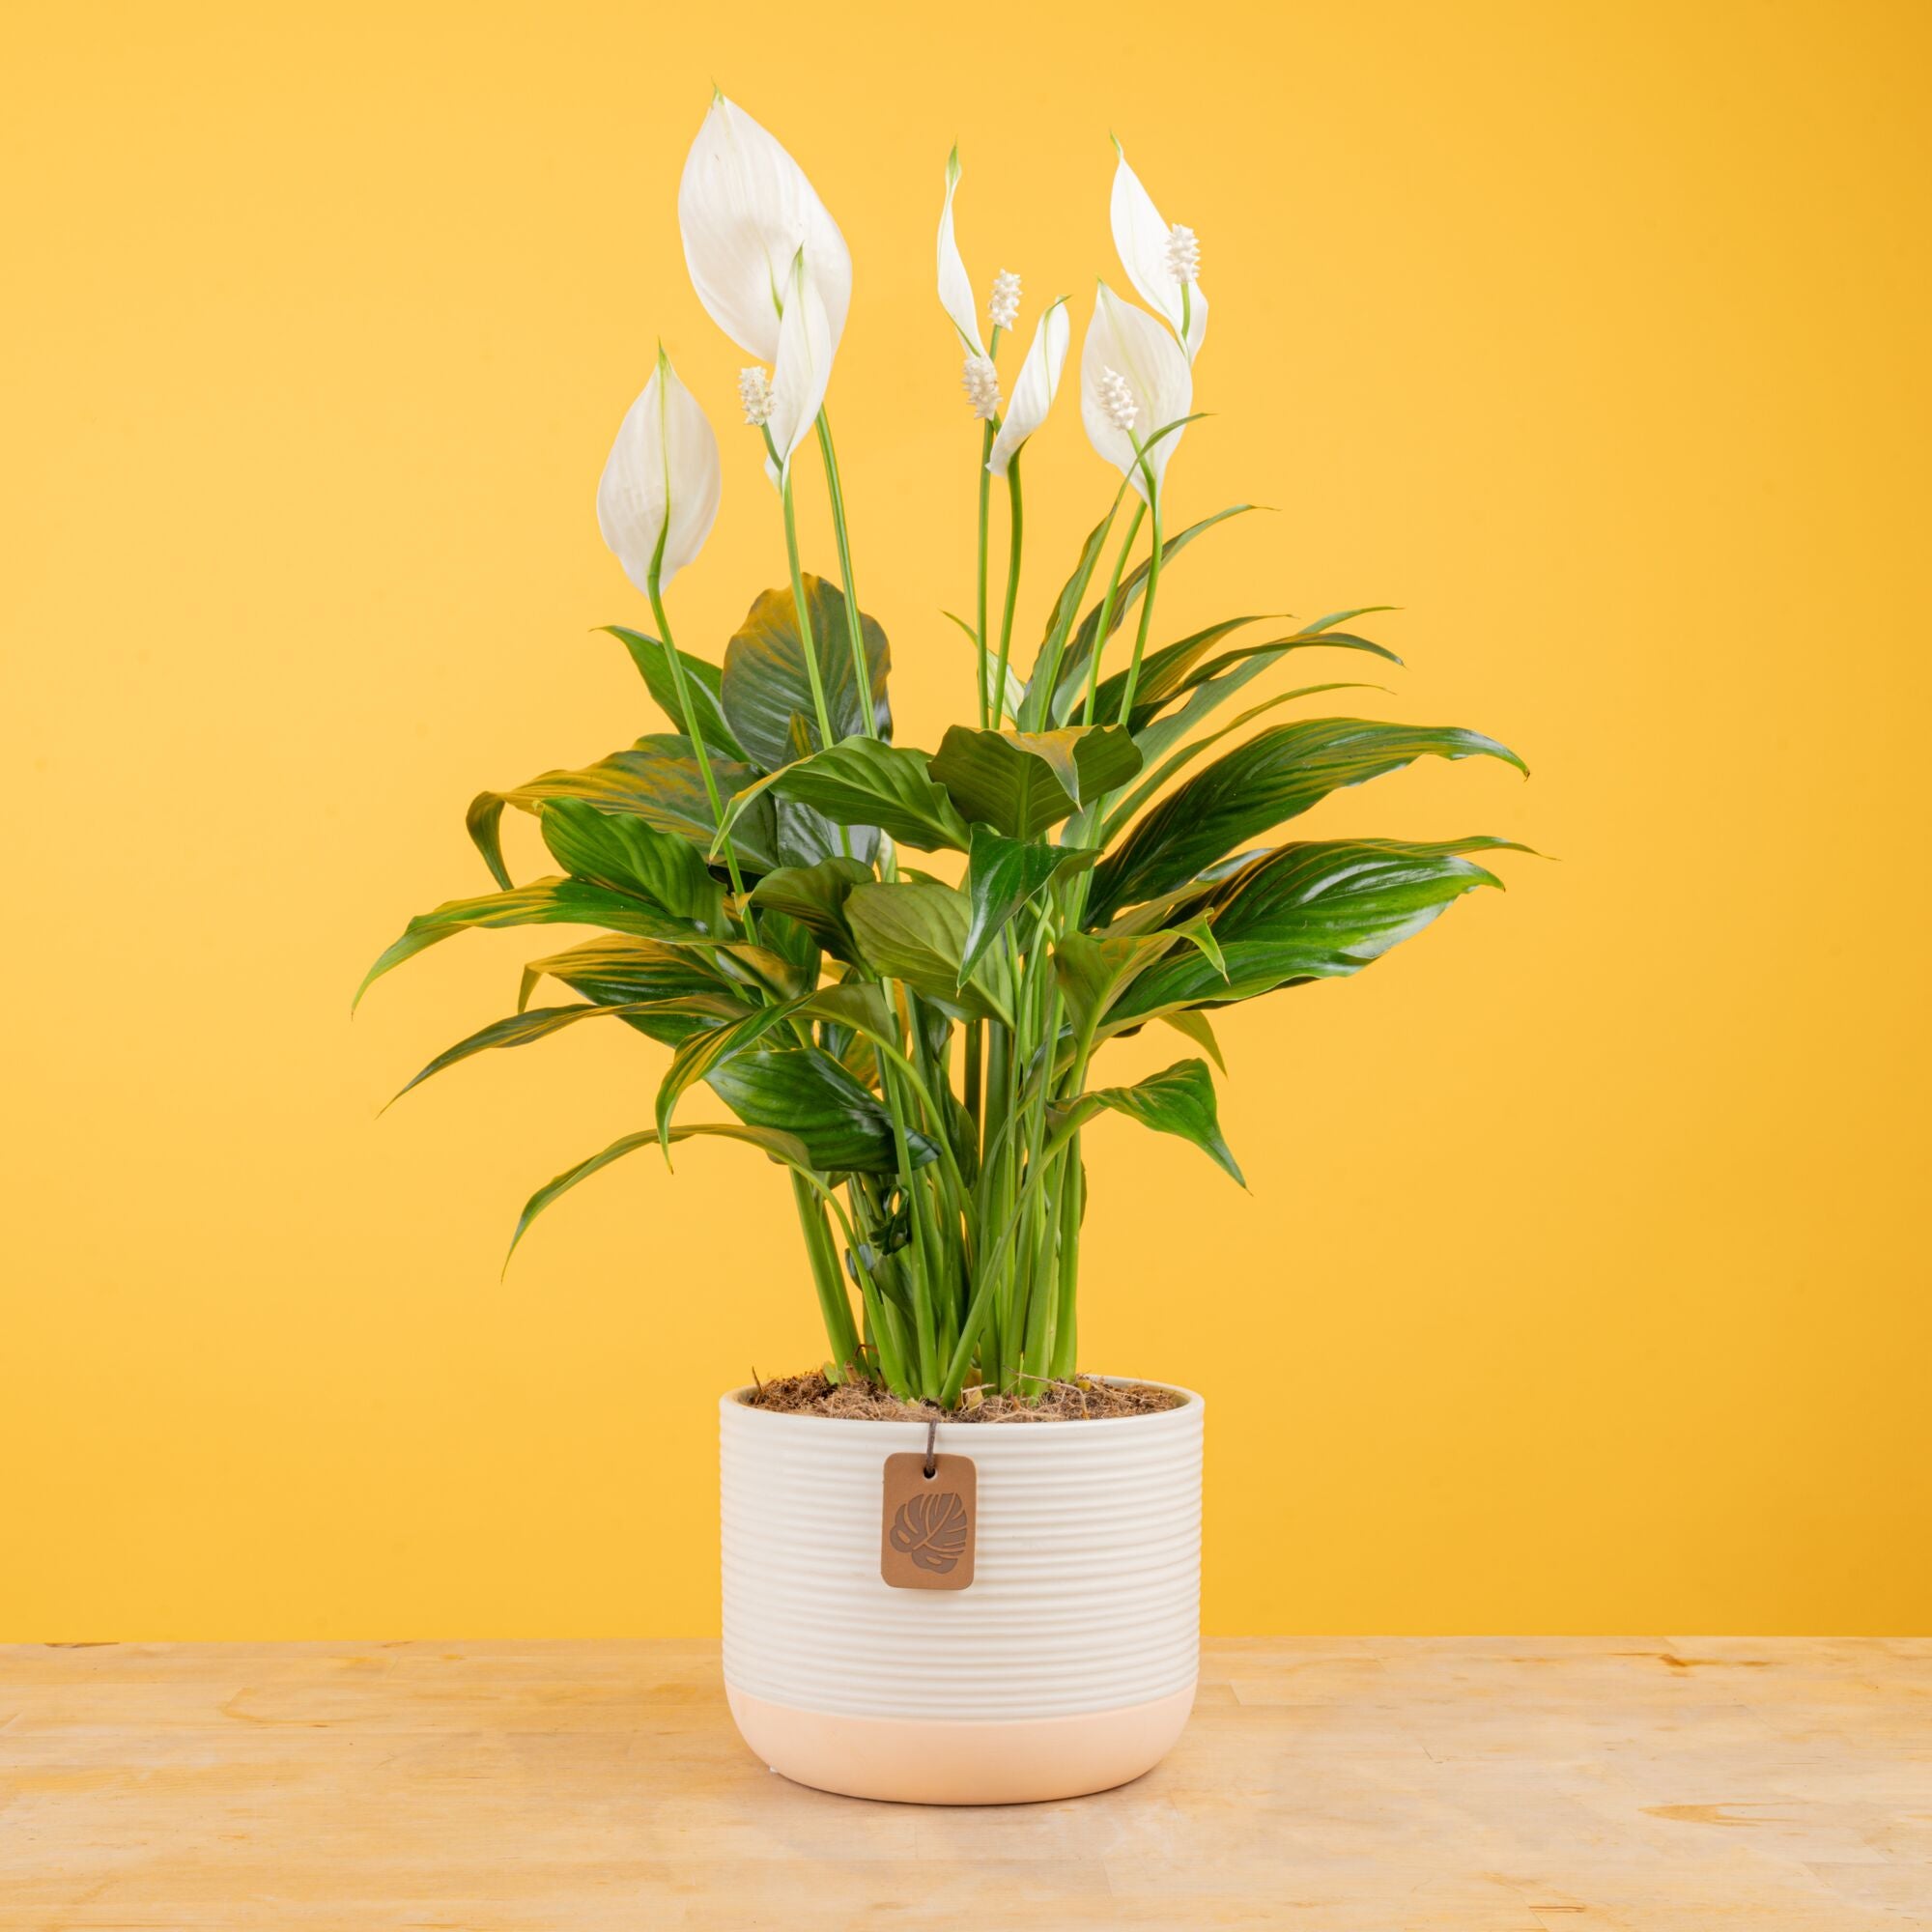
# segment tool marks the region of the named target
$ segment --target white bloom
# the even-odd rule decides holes
[[[795,255],[782,290],[783,309],[771,389],[771,405],[765,426],[773,441],[779,472],[774,480],[781,486],[794,451],[810,434],[824,401],[836,341],[825,308],[810,278],[808,258],[802,247]]]
[[[1192,406],[1192,383],[1187,360],[1172,336],[1150,315],[1126,303],[1102,282],[1097,288],[1094,313],[1082,349],[1082,418],[1095,451],[1121,470],[1144,497],[1150,494],[1134,445],[1136,439],[1145,449],[1157,431],[1189,415]],[[1158,486],[1183,431],[1175,430],[1149,448],[1146,461]],[[1133,409],[1131,433],[1122,420],[1128,405]]]
[[[739,378],[739,398],[744,411],[744,421],[749,426],[761,427],[769,421],[774,406],[774,394],[770,377],[762,365],[753,364],[741,370]]]
[[[1016,323],[1021,294],[1021,279],[1018,274],[1003,270],[996,275],[988,304],[988,315],[991,322],[1002,329],[1010,330]]]
[[[1041,317],[1013,389],[1011,401],[995,440],[988,468],[996,475],[1006,475],[1014,455],[1045,419],[1058,387],[1071,336],[1065,297],[1055,301]]]
[[[661,589],[699,554],[717,515],[721,493],[721,470],[717,440],[700,407],[660,348],[656,369],[623,420],[600,479],[597,502],[599,527],[605,541],[637,587],[648,591],[655,565]]]
[[[949,157],[946,173],[946,192],[938,232],[937,257],[938,288],[941,303],[964,347],[974,355],[984,355],[984,345],[980,337],[971,282],[958,248],[954,233],[953,202],[961,173],[956,144]]]
[[[1138,407],[1132,391],[1122,377],[1111,367],[1102,370],[1097,386],[1100,407],[1114,428],[1122,431],[1132,431],[1138,415]]]
[[[962,375],[962,386],[976,418],[990,421],[999,415],[1001,406],[997,370],[993,362],[982,355],[970,355],[965,359]]]
[[[1117,249],[1130,281],[1143,299],[1167,321],[1183,344],[1189,363],[1198,355],[1205,335],[1208,302],[1195,278],[1199,263],[1198,243],[1191,230],[1166,224],[1116,141],[1119,159],[1111,195],[1111,221]]]
[[[687,266],[700,301],[715,322],[747,353],[768,363],[778,360],[781,310],[793,257],[802,250],[825,320],[830,347],[836,352],[849,309],[852,279],[851,258],[839,230],[796,162],[770,133],[721,94],[715,98],[685,162],[677,202]]]

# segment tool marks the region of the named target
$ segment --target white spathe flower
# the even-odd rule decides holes
[[[1205,335],[1208,301],[1198,283],[1199,246],[1192,230],[1164,222],[1145,187],[1128,164],[1117,140],[1118,164],[1111,194],[1111,222],[1117,249],[1129,279],[1143,299],[1165,319],[1181,341],[1190,364],[1198,355]]]
[[[1022,290],[1021,277],[1016,273],[1002,270],[996,273],[988,302],[988,317],[993,324],[1003,329],[1010,331],[1016,324]]]
[[[825,320],[830,345],[836,352],[849,310],[852,281],[851,257],[839,230],[798,165],[770,133],[721,94],[717,94],[687,157],[679,188],[679,219],[688,270],[700,301],[713,320],[747,353],[770,364],[778,360],[784,294],[793,259],[802,249]]]
[[[988,468],[994,475],[1005,476],[1015,454],[1045,419],[1057,391],[1071,338],[1066,299],[1061,297],[1041,316],[1013,389],[1012,399],[994,442]]]
[[[956,242],[953,213],[953,202],[961,173],[956,144],[949,156],[946,172],[946,192],[938,231],[937,253],[938,291],[941,304],[958,334],[963,347],[976,355],[984,357],[984,344],[980,336],[971,281]]]
[[[772,441],[778,472],[773,481],[782,487],[792,455],[812,431],[823,403],[836,345],[825,307],[811,279],[807,255],[802,247],[794,256],[781,289],[783,309],[764,427]]]
[[[1094,313],[1083,346],[1081,408],[1084,426],[1094,450],[1122,471],[1145,498],[1150,493],[1134,442],[1145,448],[1157,431],[1189,415],[1192,405],[1191,370],[1177,341],[1152,317],[1120,298],[1104,282],[1097,286]],[[1183,432],[1176,429],[1153,445],[1145,459],[1158,485]],[[1131,429],[1121,425],[1128,404],[1134,410]]]
[[[659,590],[668,585],[676,572],[696,558],[715,521],[721,497],[721,469],[717,440],[697,401],[677,376],[661,346],[656,367],[644,388],[625,415],[600,479],[597,505],[600,532],[634,584],[650,592],[654,571]]]

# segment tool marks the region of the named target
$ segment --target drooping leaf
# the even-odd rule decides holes
[[[682,1001],[725,996],[741,1007],[754,994],[742,968],[727,954],[696,952],[645,939],[607,935],[525,965],[517,1009],[524,1011],[538,981],[548,976],[597,1005],[626,1009],[619,1013],[625,1025],[672,1047],[706,1023],[683,1008]]]
[[[548,772],[507,792],[483,792],[472,802],[466,818],[467,829],[500,885],[510,885],[500,850],[500,815],[506,804],[533,813],[550,799],[575,798],[607,812],[624,812],[709,850],[717,826],[691,740],[679,734],[652,734],[639,739],[632,747],[583,769]],[[733,845],[744,867],[760,873],[776,867],[776,824],[768,803],[746,813],[732,829]],[[747,786],[753,776],[743,763],[715,753],[709,760],[722,802]]]
[[[883,1105],[843,1065],[817,1047],[797,1046],[739,1054],[706,1075],[714,1091],[748,1124],[781,1129],[804,1143],[812,1167],[827,1172],[897,1173],[891,1117]],[[909,1136],[915,1167],[936,1157],[937,1148],[922,1134]]]
[[[530,1198],[520,1217],[505,1261],[505,1265],[532,1223],[553,1202],[583,1180],[625,1155],[659,1142],[656,1127],[621,1137],[605,1150],[556,1176]],[[756,1146],[777,1163],[808,1173],[811,1170],[806,1148],[796,1137],[779,1130],[721,1122],[673,1127],[671,1139],[676,1142],[698,1136],[726,1138]]]
[[[546,800],[538,813],[544,839],[552,854],[573,877],[642,897],[676,919],[690,922],[701,931],[721,933],[725,929],[723,889],[709,871],[702,855],[687,838],[660,831],[637,815],[603,811],[575,798]]]
[[[1421,844],[1371,839],[1289,844],[1252,861],[1224,885],[1211,916],[1226,974],[1199,952],[1176,952],[1137,978],[1105,1017],[1112,1028],[1185,1006],[1226,1004],[1310,980],[1350,976],[1433,922],[1463,893],[1501,882],[1463,855],[1465,851],[1507,847],[1509,840],[1475,839]]]
[[[753,906],[782,913],[809,931],[824,951],[848,963],[856,963],[860,957],[844,914],[844,902],[855,886],[873,881],[872,868],[853,859],[833,856],[810,867],[783,867],[760,880],[750,895]]]
[[[593,1004],[522,1010],[477,1031],[435,1058],[398,1091],[395,1100],[449,1066],[480,1052],[527,1045],[593,1016],[629,1017],[648,1012],[680,1019],[688,1032],[706,1033],[729,1024],[746,1010],[740,1003],[722,993],[713,992],[647,1003],[639,1007]]]
[[[654,1113],[661,1137],[669,1133],[676,1103],[690,1086],[726,1065],[733,1058],[752,1049],[774,1031],[787,1027],[796,1013],[798,1002],[783,1002],[743,1012],[724,1026],[690,1036],[677,1049],[657,1092]]]
[[[989,952],[961,986],[961,964],[972,913],[965,894],[938,882],[856,885],[845,905],[847,920],[867,963],[883,976],[903,981],[949,1017],[962,1020],[994,1019],[1012,1025],[1012,985],[1004,955]]]
[[[1060,846],[1010,838],[984,823],[973,825],[966,888],[971,912],[959,972],[963,980],[1023,906],[1058,876],[1093,866],[1100,856],[1098,849]]]
[[[1053,695],[1041,717],[1063,724],[1071,717],[1084,695],[1089,661],[1096,645],[1104,647],[1105,639],[1099,636],[1099,620],[1105,602],[1104,596],[1082,619],[1066,648],[1058,671]],[[1145,558],[1122,579],[1108,625],[1108,636],[1118,630],[1144,592],[1150,562]],[[1258,507],[1238,503],[1188,526],[1165,541],[1163,548],[1164,568],[1202,534],[1221,522]],[[1104,714],[1096,712],[1096,718],[1104,723]]]
[[[666,941],[687,938],[692,927],[632,895],[578,880],[551,877],[501,893],[449,901],[411,920],[403,934],[376,960],[356,991],[355,1004],[377,979],[424,951],[464,930],[543,923],[581,923]]]
[[[1129,984],[1175,948],[1176,936],[1169,933],[1140,935],[1064,933],[1053,942],[1053,962],[1058,985],[1076,1034],[1095,1029]]]
[[[1227,1070],[1226,1061],[1211,1025],[1205,1012],[1197,1009],[1184,1009],[1166,1013],[1161,1016],[1164,1023],[1181,1034],[1203,1049],[1224,1074]]]
[[[745,754],[724,720],[720,703],[722,668],[680,649],[677,654],[701,735],[708,751],[742,761]],[[603,628],[624,644],[653,697],[679,732],[690,737],[690,726],[680,707],[667,646],[655,638],[626,627],[613,625]]]
[[[1332,792],[1399,769],[1420,756],[1492,756],[1526,770],[1516,754],[1491,737],[1456,727],[1419,727],[1354,719],[1315,719],[1271,727],[1226,753],[1153,808],[1096,871],[1089,913],[1101,923],[1122,906],[1176,889],[1245,839],[1297,815]]]
[[[944,785],[957,810],[970,820],[990,825],[1013,839],[1035,839],[1079,808],[1131,779],[1140,769],[1140,754],[1127,732],[1116,725],[1034,734],[993,731],[956,725],[949,729],[930,764],[931,776]]]
[[[794,716],[806,719],[810,748],[822,749],[816,704],[792,592],[788,587],[763,592],[726,647],[721,689],[722,711],[752,763],[767,772],[781,769],[796,754],[790,725]],[[873,619],[862,613],[861,624],[870,684],[869,693],[860,693],[854,675],[843,592],[823,580],[807,574],[803,580],[815,662],[835,742],[865,733],[867,700],[880,738],[892,735],[887,693],[890,654],[884,633]]]
[[[1243,1187],[1246,1182],[1219,1129],[1216,1097],[1210,1073],[1205,1061],[1189,1058],[1131,1086],[1088,1091],[1076,1104],[1076,1110],[1085,1117],[1105,1108],[1122,1114],[1156,1131],[1177,1135],[1199,1147]]]

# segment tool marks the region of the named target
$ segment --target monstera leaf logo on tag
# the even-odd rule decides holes
[[[950,1491],[911,1497],[898,1509],[890,1534],[893,1548],[923,1570],[948,1576],[955,1569],[966,1548],[969,1518],[961,1495]]]

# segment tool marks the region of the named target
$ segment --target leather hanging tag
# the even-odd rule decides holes
[[[973,1582],[977,1525],[977,1467],[968,1456],[935,1454],[930,1447],[926,1451],[889,1455],[884,1463],[881,1566],[882,1579],[892,1587],[926,1590],[961,1590]]]

